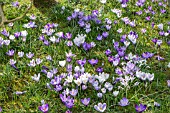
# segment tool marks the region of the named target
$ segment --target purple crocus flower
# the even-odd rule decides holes
[[[96,70],[96,72],[101,73],[103,72],[103,68],[102,67],[98,67]]]
[[[150,21],[150,16],[149,16],[145,18],[147,21]]]
[[[74,99],[70,98],[72,99],[67,99],[66,103],[65,101],[65,106],[70,109],[71,108],[74,106]]]
[[[70,33],[66,33],[65,38],[67,39],[71,39],[72,38],[72,34]]]
[[[17,38],[21,36],[21,32],[18,32],[14,33],[15,38]]]
[[[91,49],[91,44],[89,44],[85,42],[84,41],[83,45],[82,45],[84,50],[87,51]]]
[[[149,52],[144,52],[142,55],[142,57],[147,59],[153,57],[154,54]]]
[[[84,66],[86,62],[86,59],[82,59],[84,60],[77,60],[77,62],[80,66]]]
[[[82,105],[83,103],[86,107],[89,103],[90,101],[90,98],[83,98],[85,99],[81,99]]]
[[[98,63],[98,59],[91,59],[87,61],[92,65],[96,65]]]
[[[106,38],[109,36],[109,33],[107,32],[103,32],[102,35],[105,39]]]
[[[19,7],[19,2],[17,0],[16,2],[12,2],[12,6],[15,7]]]
[[[62,86],[60,85],[55,85],[57,86],[53,89],[56,91],[57,91],[57,92],[62,90]]]
[[[3,29],[1,32],[1,34],[7,37],[9,36],[9,31],[8,33],[6,29]]]
[[[5,53],[9,56],[13,56],[15,52],[12,48],[11,50],[10,50],[7,52]]]
[[[98,41],[102,40],[102,35],[99,34],[96,39],[96,40],[100,40]]]
[[[97,103],[99,104],[94,106],[94,107],[97,111],[102,112],[104,112],[106,109],[106,103],[101,104],[103,103]]]
[[[0,106],[0,112],[2,112],[2,108]]]
[[[111,50],[109,49],[108,48],[105,52],[105,53],[107,56],[111,54]]]
[[[129,100],[128,99],[124,97],[124,98],[121,99],[119,103],[120,106],[125,106],[129,105]]]
[[[169,45],[170,45],[170,40],[166,43]]]
[[[50,83],[53,85],[57,85],[60,84],[61,80],[62,79],[58,76],[55,76],[53,80],[52,78]]]
[[[39,106],[39,110],[43,112],[43,113],[47,113],[49,109],[49,105],[48,104],[44,104],[41,106]]]
[[[139,105],[135,105],[136,112],[141,113],[146,110],[146,107],[148,106],[141,104]]]
[[[43,41],[44,45],[49,46],[50,44],[51,43],[47,40],[45,40]]]

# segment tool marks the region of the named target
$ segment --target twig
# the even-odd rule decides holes
[[[32,6],[32,1],[31,3],[26,10],[22,16],[14,18],[14,19],[9,20],[8,21],[4,15],[3,6],[3,4],[0,4],[0,9],[1,21],[0,28],[2,25],[3,27],[5,23],[9,23],[22,19],[28,12],[31,8]]]

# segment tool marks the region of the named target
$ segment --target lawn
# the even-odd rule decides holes
[[[170,113],[170,7],[167,0],[121,0],[93,0],[33,0],[32,5],[30,0],[7,0],[3,8],[5,17],[9,20],[22,16],[28,7],[32,6],[28,11],[22,18],[10,23],[6,22],[0,28],[0,112],[5,113],[39,113],[43,112],[56,113],[96,113],[100,112],[109,113],[133,113],[137,112],[152,113]]]

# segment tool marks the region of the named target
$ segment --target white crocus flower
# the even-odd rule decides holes
[[[79,77],[76,81],[75,79],[74,82],[78,85],[76,86],[80,86],[82,83],[81,79]]]
[[[66,63],[66,60],[62,60],[64,61],[59,61],[59,65],[62,67],[64,67]]]
[[[119,91],[113,91],[113,95],[116,97],[119,93]]]
[[[9,38],[10,40],[14,40],[15,38],[15,36],[14,35],[10,35]]]
[[[56,42],[56,40],[55,36],[51,36],[53,37],[50,37],[50,41],[54,43]]]
[[[107,0],[100,0],[101,3],[105,4]]]
[[[65,80],[69,83],[71,83],[73,80],[73,76],[72,75],[68,75],[66,79]]]
[[[34,76],[31,76],[32,79],[37,82],[40,80],[40,73],[37,74],[39,75],[34,74]]]
[[[163,24],[161,23],[162,24],[158,24],[157,27],[161,30],[163,30]]]
[[[85,42],[85,39],[86,35],[81,34],[80,36],[79,33],[77,37],[74,37],[76,38],[72,41],[76,44],[75,45],[79,46]]]

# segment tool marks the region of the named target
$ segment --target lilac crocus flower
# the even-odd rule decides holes
[[[26,53],[27,58],[31,59],[34,55],[34,53],[28,52],[30,53]]]
[[[144,52],[142,55],[143,58],[147,59],[153,57],[154,54],[149,52]]]
[[[53,85],[57,85],[60,84],[61,80],[62,79],[58,76],[55,76],[53,80],[52,78],[50,83]]]
[[[7,52],[5,53],[9,56],[13,56],[15,52],[12,48],[11,50],[10,50]]]
[[[109,33],[107,32],[103,32],[102,35],[105,39],[106,38],[109,36]]]
[[[16,2],[12,2],[12,6],[15,7],[19,7],[19,2],[17,0]]]
[[[83,103],[86,107],[89,103],[90,101],[90,98],[83,98],[85,99],[81,99],[82,105]]]
[[[6,29],[3,29],[1,32],[1,34],[7,37],[9,36],[9,31],[8,33]]]
[[[17,38],[21,36],[21,32],[18,32],[14,33],[15,38]]]
[[[98,41],[102,40],[103,36],[102,38],[102,35],[99,34],[96,39],[96,40],[100,40]]]
[[[47,40],[45,40],[43,41],[44,45],[49,46],[50,44],[51,43]]]
[[[170,86],[170,80],[167,80],[167,84],[169,88]]]
[[[84,42],[83,45],[82,45],[84,50],[87,51],[91,49],[91,44]]]
[[[77,62],[80,66],[84,66],[86,63],[86,59],[82,59],[84,60],[77,60]]]
[[[70,33],[66,33],[65,36],[66,39],[71,39],[72,38],[72,34]]]
[[[129,100],[128,99],[124,97],[124,98],[121,99],[119,103],[120,106],[125,106],[129,105]]]
[[[149,16],[145,18],[147,21],[151,21],[150,20],[151,17]]]
[[[96,70],[96,72],[101,73],[103,72],[103,68],[102,67],[98,67]]]
[[[47,113],[49,109],[49,105],[47,104],[43,104],[43,105],[38,107],[40,111],[44,112],[42,113]]]
[[[69,109],[64,113],[72,113]]]
[[[57,92],[62,90],[62,86],[60,85],[56,85],[56,88],[54,88],[55,92],[56,90]]]
[[[141,104],[139,105],[135,105],[136,112],[141,113],[146,110],[146,107],[148,106]]]
[[[94,107],[97,111],[102,112],[104,112],[106,109],[106,103],[101,104],[103,103],[97,103],[99,104],[94,106]]]
[[[40,35],[42,36],[39,36],[39,40],[44,41],[45,40],[45,36],[44,35]]]
[[[96,65],[98,63],[98,59],[91,59],[87,61],[92,65]]]
[[[0,112],[2,112],[2,108],[0,106]]]
[[[70,95],[74,96],[75,97],[77,95],[78,91],[77,89],[73,89],[70,91]]]
[[[105,53],[107,56],[111,54],[111,50],[109,49],[108,48],[105,52]]]

